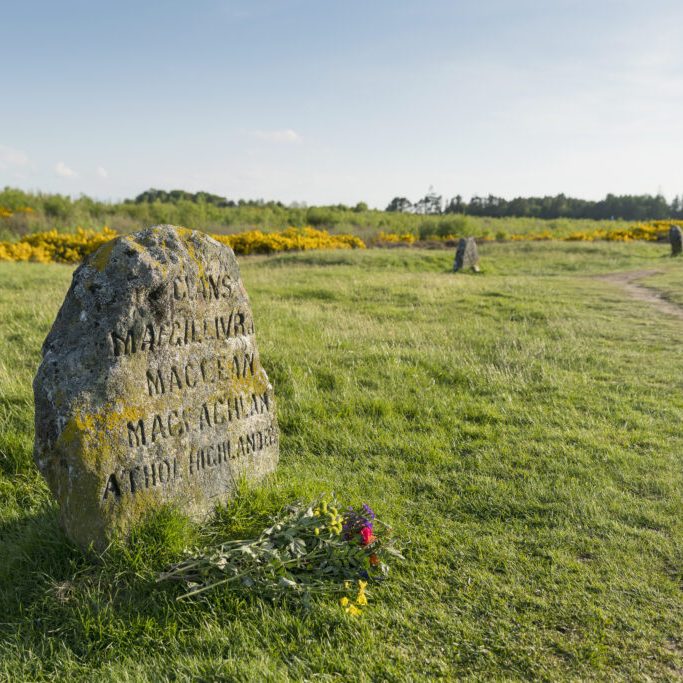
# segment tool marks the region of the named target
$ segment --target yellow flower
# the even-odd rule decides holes
[[[106,226],[100,231],[86,230],[79,227],[74,233],[60,233],[56,229],[24,236],[19,242],[0,242],[0,260],[78,263],[104,243],[117,236],[117,232]],[[229,235],[211,235],[217,240],[230,246],[237,254],[268,253],[282,251],[317,249],[335,249],[366,248],[364,242],[353,235],[331,235],[327,232],[310,228],[290,228],[281,232],[265,233],[257,230]],[[12,212],[0,206],[0,219],[10,217]],[[32,211],[29,207],[17,210],[26,213]],[[323,504],[323,512],[326,512],[326,504]],[[319,508],[315,514],[320,515]]]
[[[360,580],[358,581],[359,589],[358,594],[355,602],[359,605],[367,605],[368,603],[367,598],[365,592],[367,585],[367,581]]]
[[[358,616],[362,614],[362,611],[355,606],[354,605],[350,605],[346,608],[346,612],[352,616]]]
[[[340,598],[339,603],[342,607],[346,607],[349,605],[349,601],[350,602],[348,597],[342,597],[343,598]]]

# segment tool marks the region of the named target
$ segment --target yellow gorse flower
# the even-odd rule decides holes
[[[388,233],[381,231],[377,238],[377,242],[382,242],[396,244],[413,244],[416,240],[416,236],[411,233]]]
[[[78,263],[99,247],[117,236],[117,232],[105,226],[101,231],[78,229],[73,233],[64,233],[53,230],[36,233],[22,237],[18,242],[0,242],[0,261],[24,261],[72,263]],[[309,228],[289,228],[281,232],[265,233],[257,230],[229,235],[211,235],[214,239],[229,246],[239,255],[301,250],[365,248],[365,243],[359,238],[353,235],[331,235],[326,231]],[[13,213],[0,208],[0,218],[10,217]]]
[[[358,593],[354,603],[346,596],[340,598],[339,602],[340,606],[344,608],[347,613],[353,616],[359,616],[363,611],[359,608],[368,604],[368,600],[365,592],[367,585],[367,581],[359,580],[358,583]],[[345,589],[349,590],[351,587],[351,581],[345,581],[344,584]]]
[[[75,233],[63,233],[53,230],[25,236],[17,243],[0,242],[0,260],[15,261],[32,261],[46,263],[50,262],[73,263],[78,263],[99,247],[117,236],[117,232],[105,226],[101,231],[77,229]]]
[[[556,239],[562,241],[582,241],[591,242],[600,240],[629,242],[637,240],[656,241],[665,236],[671,226],[680,223],[680,221],[664,220],[634,223],[628,227],[611,229],[599,228],[593,230],[575,231],[567,235],[557,235],[548,229],[541,232],[530,232],[518,234],[510,234],[502,233],[503,239],[511,241],[544,241]],[[381,231],[375,241],[379,243],[403,244],[410,245],[416,241],[416,237],[411,233],[389,233]],[[440,242],[458,240],[459,235],[431,235],[428,240]],[[492,239],[489,235],[476,236],[477,241],[486,242]]]
[[[356,604],[366,606],[368,603],[367,597],[365,592],[367,585],[367,581],[359,580],[358,583],[359,589],[358,594],[356,598]]]
[[[226,235],[213,235],[214,239],[232,247],[235,253],[243,255],[258,253],[269,253],[283,251],[296,251],[322,249],[338,249],[365,248],[365,243],[359,238],[350,234],[331,235],[326,231],[306,227],[304,228],[289,228],[280,232],[264,233],[258,230]]]
[[[362,613],[360,609],[350,602],[349,597],[342,597],[339,601],[340,606],[344,608],[345,612],[353,616],[358,616]]]
[[[64,233],[53,230],[27,235],[16,242],[0,242],[0,261],[21,261],[71,263],[78,263],[102,245],[117,236],[117,232],[105,226],[101,231],[78,228],[72,233]],[[365,248],[365,243],[359,238],[351,234],[332,235],[326,231],[306,227],[266,233],[256,230],[227,235],[211,235],[214,239],[228,245],[239,255],[322,249],[338,249]],[[577,241],[592,242],[598,240],[627,242],[637,240],[656,241],[665,236],[674,221],[665,220],[636,223],[625,228],[576,231],[558,238],[549,229],[539,233],[505,234],[503,238],[512,241],[533,241],[557,239],[564,241]],[[417,239],[410,233],[390,233],[380,232],[376,242],[411,244]],[[13,211],[0,206],[0,219],[10,218],[16,213],[29,213],[33,210],[26,206]],[[455,235],[429,238],[441,241],[458,239]],[[327,504],[323,504],[315,511],[319,515],[327,514]],[[330,529],[339,534],[337,522],[330,520]],[[481,236],[478,241],[489,241],[491,237]]]

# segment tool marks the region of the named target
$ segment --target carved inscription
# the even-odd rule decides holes
[[[116,358],[147,352],[148,364],[144,378],[144,388],[149,399],[167,399],[176,396],[184,405],[154,411],[154,400],[146,416],[126,422],[127,443],[131,452],[137,452],[145,459],[147,450],[168,440],[191,439],[192,435],[202,436],[221,430],[225,426],[269,413],[272,401],[268,392],[246,394],[235,390],[235,383],[255,378],[258,370],[258,360],[253,342],[254,324],[248,308],[239,306],[223,310],[232,303],[240,288],[227,273],[207,274],[196,277],[185,274],[174,277],[170,286],[173,301],[179,302],[181,314],[160,322],[141,319],[129,327],[118,326],[110,332],[111,350]],[[191,445],[185,456],[154,460],[112,473],[105,484],[103,500],[175,484],[185,476],[189,477],[229,465],[230,460],[253,455],[274,444],[276,436],[273,427],[264,430],[254,430],[205,445]],[[187,404],[188,392],[219,388],[210,400]],[[211,315],[196,316],[196,308],[211,303]],[[231,348],[230,342],[244,340],[239,347]],[[192,346],[200,344],[203,352],[197,353]],[[183,315],[189,305],[193,315]]]
[[[111,347],[115,356],[128,355],[148,351],[157,351],[166,347],[179,347],[214,341],[226,341],[239,336],[254,335],[253,319],[247,311],[235,310],[224,314],[201,318],[181,317],[157,324],[153,322],[140,323],[127,329],[118,328],[111,331],[110,337]]]
[[[127,443],[131,451],[145,450],[164,441],[215,431],[233,423],[268,414],[273,406],[269,391],[246,394],[234,388],[236,383],[253,380],[258,372],[258,360],[253,343],[253,321],[246,311],[234,310],[198,321],[190,318],[172,320],[167,323],[149,323],[128,329],[125,335],[111,332],[114,356],[126,356],[145,351],[150,352],[144,378],[146,393],[151,399],[182,398],[183,405],[154,412],[154,400],[146,416],[126,422]],[[255,430],[238,436],[234,441],[227,439],[207,445],[191,446],[186,458],[174,457],[171,465],[168,459],[133,467],[110,475],[103,493],[103,500],[176,483],[184,468],[188,475],[226,465],[233,459],[252,455],[275,443],[275,430],[270,426],[266,431]],[[208,286],[199,288],[187,278],[173,280],[174,298],[192,300],[198,298],[216,300],[228,297],[233,290],[230,282],[209,277],[200,281]],[[202,343],[206,349],[201,355],[183,348],[169,361],[163,350],[169,347],[187,347],[194,343]],[[209,389],[215,393],[211,400],[187,403],[188,393]],[[246,337],[246,343],[233,351],[216,345],[237,337]]]
[[[182,363],[178,365],[167,364],[160,367],[153,367],[146,370],[146,385],[149,396],[156,396],[195,388],[199,384],[214,384],[227,382],[235,378],[246,378],[254,375],[255,371],[256,358],[254,353],[242,350],[232,354],[225,352],[201,358],[194,358],[184,359]]]
[[[125,422],[128,448],[146,460],[149,447],[162,446],[165,441],[183,439],[191,443],[186,455],[151,461],[112,473],[107,480],[102,500],[176,484],[183,478],[228,467],[231,460],[252,456],[275,443],[276,433],[272,426],[204,444],[204,436],[224,430],[226,426],[271,413],[272,400],[268,391],[245,394],[237,385],[256,378],[259,364],[253,341],[254,329],[253,320],[248,308],[236,307],[223,311],[222,306],[230,306],[239,289],[227,274],[215,275],[207,274],[201,277],[175,276],[171,286],[173,300],[184,305],[193,302],[192,308],[207,302],[212,302],[212,315],[201,317],[179,315],[162,322],[141,320],[127,328],[118,327],[110,332],[111,349],[115,357],[125,357],[145,352],[148,358],[144,378],[144,389],[151,400],[149,412],[143,417]],[[183,404],[155,411],[155,400],[173,399],[174,395]],[[201,400],[201,392],[211,390],[214,396],[209,400]],[[188,404],[188,395],[198,393],[197,400]],[[193,434],[199,437],[197,445],[192,443]]]
[[[228,273],[220,273],[216,275],[208,274],[201,275],[197,278],[190,275],[185,274],[174,277],[172,282],[173,298],[177,301],[202,299],[209,302],[213,299],[230,299],[236,284],[231,278]]]
[[[182,478],[190,478],[212,473],[215,469],[230,468],[230,461],[249,456],[254,456],[267,447],[275,444],[276,436],[274,428],[252,431],[234,438],[199,447],[191,447],[186,456],[166,458],[130,468],[123,468],[109,475],[104,490],[102,498],[106,500],[110,497],[118,499],[125,495],[131,495],[157,487],[177,485]]]
[[[132,448],[153,444],[159,439],[178,436],[197,431],[201,432],[211,428],[269,412],[271,401],[270,396],[266,393],[258,395],[253,393],[249,398],[242,395],[233,396],[227,393],[224,397],[218,397],[215,402],[206,402],[197,407],[189,407],[171,409],[165,413],[149,415],[145,418],[127,422],[128,445]]]

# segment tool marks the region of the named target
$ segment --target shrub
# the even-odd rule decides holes
[[[102,231],[77,229],[75,233],[61,233],[55,230],[47,231],[25,236],[18,242],[0,242],[0,261],[24,261],[78,263],[100,246],[117,236],[117,232],[105,226]],[[347,234],[331,235],[327,232],[308,227],[306,228],[290,228],[278,233],[264,233],[258,230],[226,235],[212,235],[217,240],[228,245],[239,255],[254,254],[265,254],[274,252],[319,249],[338,249],[365,248],[364,242],[356,236]]]

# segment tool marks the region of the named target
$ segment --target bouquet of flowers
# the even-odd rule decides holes
[[[369,581],[385,579],[389,571],[388,561],[392,558],[404,559],[392,542],[390,527],[379,520],[368,504],[357,510],[352,507],[342,508],[338,501],[332,497],[320,499],[309,505],[299,503],[286,507],[258,537],[245,540],[233,540],[199,551],[189,552],[187,558],[159,575],[158,581],[180,581],[188,589],[177,599],[185,599],[219,588],[254,591],[260,595],[272,598],[299,594],[307,603],[313,593],[342,593],[340,604],[352,615],[360,614],[359,606],[367,605],[366,587]],[[357,586],[358,592],[353,602],[346,594]]]

